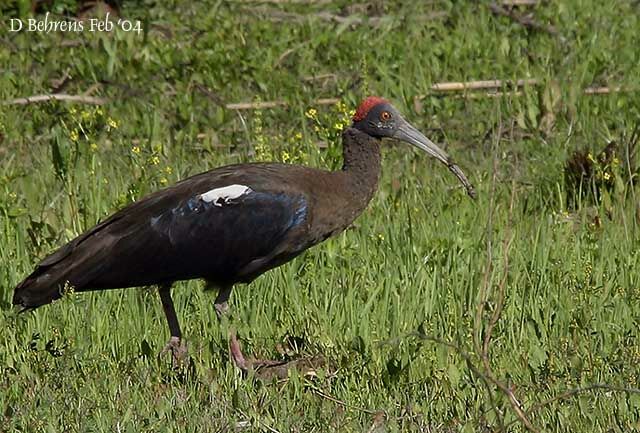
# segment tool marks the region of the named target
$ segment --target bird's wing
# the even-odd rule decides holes
[[[154,233],[161,235],[156,240],[163,245],[169,245],[174,259],[173,266],[180,275],[175,275],[176,279],[202,277],[221,282],[242,281],[250,274],[268,269],[281,263],[283,257],[299,253],[304,247],[299,235],[303,234],[307,217],[307,202],[304,195],[269,187],[254,185],[234,184],[209,189],[182,200],[178,205],[151,218],[150,226]],[[256,263],[261,263],[265,268],[260,270]]]
[[[222,283],[248,280],[296,255],[305,248],[303,234],[307,225],[308,207],[307,197],[285,176],[287,166],[259,164],[225,167],[191,177],[171,187],[149,195],[124,208],[45,258],[16,289],[13,302],[25,305],[41,305],[59,296],[59,289],[67,281],[78,290],[139,286],[166,283],[181,279],[203,278]]]
[[[232,282],[245,280],[248,275],[258,274],[285,261],[306,248],[302,240],[308,212],[307,200],[303,194],[287,183],[286,177],[274,174],[279,171],[265,165],[252,165],[234,169],[226,168],[196,176],[150,196],[120,211],[103,223],[73,241],[72,249],[79,260],[71,282],[81,286],[108,287],[138,286],[192,278],[207,278],[213,281]],[[58,258],[46,259],[51,263]]]

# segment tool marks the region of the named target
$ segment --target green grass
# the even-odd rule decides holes
[[[123,2],[123,16],[144,21],[146,33],[15,34],[2,27],[0,50],[0,100],[51,92],[51,80],[70,75],[64,93],[81,94],[96,84],[94,96],[110,98],[98,111],[91,106],[58,102],[0,106],[0,350],[2,430],[11,431],[233,431],[236,422],[251,421],[246,431],[367,431],[379,421],[378,431],[526,431],[507,396],[489,377],[512,390],[537,431],[606,432],[640,430],[640,338],[640,262],[638,192],[620,167],[612,171],[616,186],[600,196],[573,197],[562,173],[565,160],[576,148],[598,153],[611,139],[621,143],[621,157],[640,116],[639,92],[584,96],[582,88],[607,84],[637,89],[640,85],[640,7],[637,2],[581,0],[546,2],[532,10],[538,20],[555,25],[563,38],[527,30],[507,18],[493,16],[484,3],[440,1],[429,2],[370,2],[389,17],[376,26],[335,24],[310,16],[299,21],[273,22],[274,10],[308,15],[325,9],[338,15],[349,3],[339,0],[322,6],[249,2]],[[352,229],[233,292],[230,318],[218,323],[211,294],[202,292],[200,282],[177,283],[174,294],[193,364],[180,372],[155,357],[169,336],[157,294],[151,289],[75,294],[28,314],[17,315],[10,305],[13,288],[49,252],[129,202],[186,176],[228,163],[273,158],[329,168],[340,166],[340,149],[334,124],[343,120],[345,110],[314,104],[316,98],[339,97],[351,110],[366,93],[386,96],[420,129],[447,148],[477,186],[479,200],[469,201],[444,167],[403,145],[385,147],[380,191]],[[283,360],[275,345],[292,346],[293,357],[324,355],[328,364],[315,378],[302,377],[292,370],[289,381],[277,383],[244,378],[228,359],[228,330],[235,328],[246,355]],[[417,113],[413,96],[425,94],[436,81],[536,78],[542,82],[518,97],[468,99],[428,96]],[[289,106],[257,111],[226,110],[224,103],[286,100]],[[481,346],[504,290],[504,302],[483,364]],[[5,7],[6,18],[30,9],[21,1]],[[608,386],[568,395],[564,392],[598,384]],[[302,77],[332,73],[336,79],[306,80]],[[73,11],[74,2],[59,1],[59,11]],[[317,121],[304,115],[310,107],[318,110]],[[442,11],[440,17],[424,21],[421,16]]]

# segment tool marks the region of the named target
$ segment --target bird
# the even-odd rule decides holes
[[[377,189],[381,170],[381,145],[383,138],[406,142],[424,151],[444,164],[456,175],[470,197],[475,198],[475,190],[463,172],[444,151],[411,125],[387,99],[370,95],[359,104],[352,118],[352,123],[342,131],[343,163],[341,170],[331,171],[306,166],[271,162],[257,162],[224,166],[189,177],[173,185],[145,196],[121,209],[44,258],[14,290],[13,303],[24,310],[31,310],[60,298],[70,286],[74,292],[150,286],[157,286],[171,337],[160,354],[170,352],[176,360],[184,359],[188,353],[171,295],[171,288],[176,281],[204,279],[206,290],[218,290],[214,305],[218,317],[226,313],[233,286],[239,283],[250,283],[260,275],[291,260],[309,248],[344,231],[365,210]]]

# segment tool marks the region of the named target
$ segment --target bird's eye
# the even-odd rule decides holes
[[[382,121],[386,121],[390,120],[392,116],[391,115],[388,111],[384,111],[380,114],[380,118]]]

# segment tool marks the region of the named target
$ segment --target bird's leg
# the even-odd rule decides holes
[[[186,345],[182,339],[182,335],[178,321],[170,291],[171,285],[161,285],[159,288],[159,292],[164,312],[167,320],[171,335],[168,343],[160,353],[160,357],[171,350],[173,361],[179,364],[187,358],[188,354]]]
[[[222,286],[220,288],[214,304],[215,309],[218,316],[220,318],[228,312],[229,307],[227,302],[230,296],[232,290],[232,286]]]

